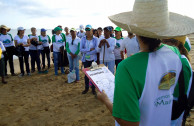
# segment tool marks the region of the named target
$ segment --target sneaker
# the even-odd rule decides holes
[[[2,84],[7,84],[7,81],[2,81]]]
[[[21,73],[22,74],[17,75],[20,77],[23,77],[25,75]]]
[[[38,71],[38,74],[41,74],[42,72],[43,71]]]
[[[27,76],[31,76],[31,73],[27,73]]]
[[[35,71],[36,70],[31,70],[31,73],[34,73]]]
[[[97,94],[95,90],[91,92],[93,93],[91,94],[96,95]]]
[[[12,74],[10,75],[12,76],[18,76],[14,73]]]
[[[88,91],[88,89],[85,89],[82,93],[82,94],[86,94]]]

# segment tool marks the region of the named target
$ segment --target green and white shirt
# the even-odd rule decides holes
[[[187,49],[188,53],[191,49],[191,45],[190,41],[188,37],[187,36],[185,42],[184,47]]]
[[[53,35],[52,38],[53,48],[53,52],[60,52],[60,47],[63,46],[65,47],[65,38],[61,35]]]
[[[77,37],[73,40],[72,41],[72,37],[68,37],[70,38],[67,38],[66,49],[68,53],[69,56],[70,54],[70,53],[78,55],[80,51],[80,45],[81,39],[78,37]]]
[[[178,81],[178,79],[181,69],[182,69],[181,56],[177,48],[170,46],[162,44],[158,50],[154,52],[141,52],[134,55],[121,62],[118,67],[115,78],[115,87],[113,105],[113,116],[127,121],[136,122],[140,122],[140,126],[169,126],[171,123],[171,116],[173,96],[174,89]]]
[[[44,48],[42,46],[42,45],[35,46],[32,44],[31,45],[30,43],[29,50],[36,50]],[[33,36],[34,35],[30,34],[28,35],[29,39],[36,38],[37,38],[37,41],[39,41],[39,39],[37,35]]]
[[[116,45],[114,50],[115,60],[120,59],[122,59],[121,54],[121,50],[122,52],[121,47],[122,43],[123,45],[123,38],[117,39],[115,37],[116,41]]]
[[[37,36],[39,37],[39,41],[42,42],[42,46],[45,47],[49,47],[49,45],[51,41],[50,37],[47,35],[43,37],[42,35]]]
[[[1,34],[0,37],[0,41],[2,41],[5,47],[8,47],[15,46],[13,39],[11,34],[7,33],[6,35]]]

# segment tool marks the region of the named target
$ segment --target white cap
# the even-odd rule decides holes
[[[80,30],[84,30],[84,26],[82,25],[80,25],[79,28]]]
[[[18,27],[17,29],[18,31],[21,30],[26,30],[22,27]]]

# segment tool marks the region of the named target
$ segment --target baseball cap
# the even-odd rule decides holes
[[[43,32],[47,31],[47,30],[43,28],[42,27],[41,32]]]
[[[59,27],[55,27],[54,31],[61,31],[63,30]]]
[[[92,26],[88,24],[87,26],[86,24],[85,31],[93,29],[92,28]]]
[[[18,31],[20,30],[24,31],[22,30],[26,30],[22,27],[18,27],[17,29]]]
[[[107,29],[108,31],[112,31],[112,27],[110,26],[108,26],[104,28],[104,30]]]
[[[113,30],[116,31],[121,31],[123,30],[119,27],[117,27]]]
[[[71,32],[72,31],[76,31],[76,29],[75,28],[71,28],[70,31]]]

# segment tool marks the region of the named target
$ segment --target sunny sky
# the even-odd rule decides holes
[[[55,27],[60,24],[64,27],[67,26],[71,28],[72,27],[78,28],[80,24],[86,25],[91,24],[95,28],[99,27],[99,26],[103,27],[109,25],[114,25],[109,21],[108,16],[118,13],[127,11],[131,11],[133,7],[134,0],[0,0],[0,9],[1,7],[0,13],[1,17],[0,19],[0,23],[12,28],[12,29],[16,29],[17,27],[22,26],[27,29],[32,27],[41,28],[51,29]],[[169,11],[174,12],[194,18],[194,0],[169,0]]]

